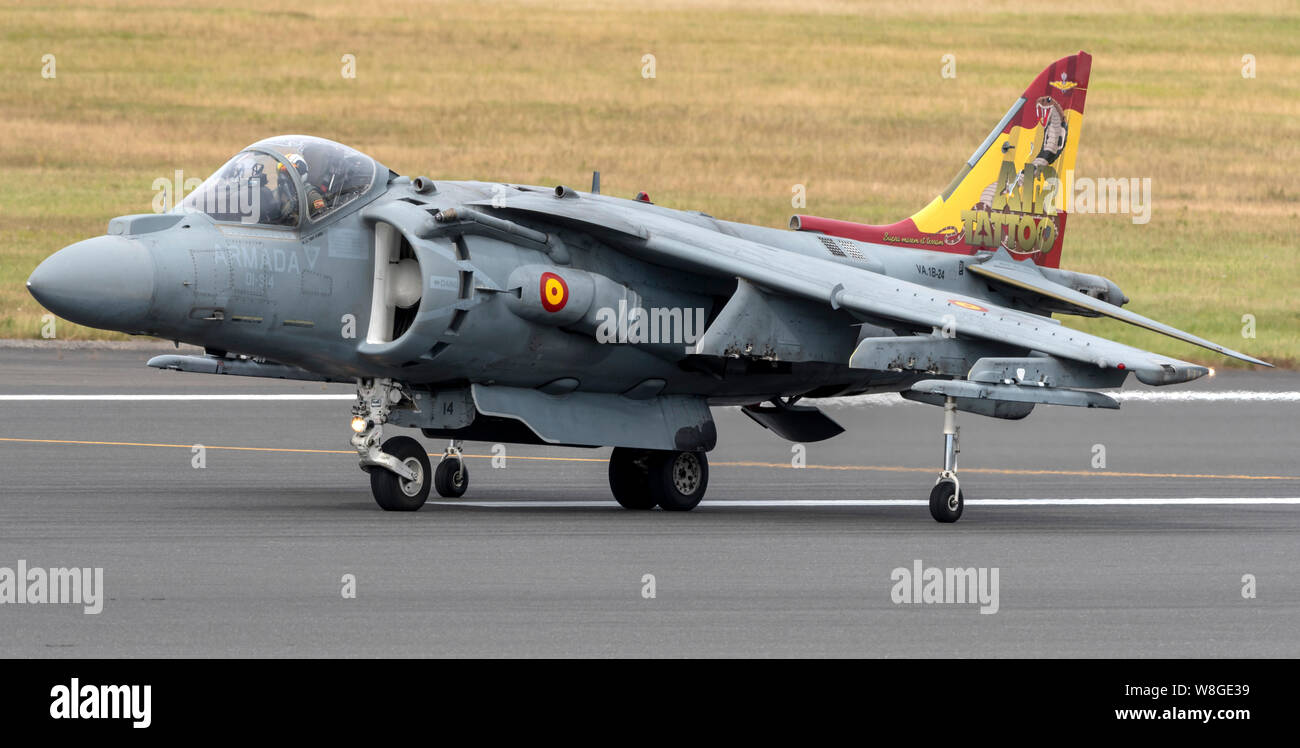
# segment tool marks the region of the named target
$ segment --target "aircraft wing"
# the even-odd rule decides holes
[[[1127,310],[1047,279],[1035,264],[1015,261],[1006,250],[1000,249],[985,262],[968,264],[967,270],[996,282],[1004,284],[1095,313],[1103,315],[1229,356],[1257,365],[1272,366],[1271,364]]]
[[[1132,371],[1144,383],[1158,385],[1188,381],[1207,374],[1210,369],[1062,326],[1050,318],[1000,307],[983,299],[936,289],[692,225],[668,215],[630,209],[584,193],[571,199],[540,194],[511,198],[503,211],[533,218],[588,227],[606,235],[624,251],[648,261],[744,279],[769,291],[824,302],[834,308],[844,308],[877,318],[895,320],[914,326],[937,328],[954,326],[958,338],[975,338],[1011,345],[1102,368]],[[1215,345],[1212,349],[1256,364],[1263,362]],[[1192,343],[1201,340],[1183,333]]]

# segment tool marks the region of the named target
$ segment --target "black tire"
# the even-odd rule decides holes
[[[667,511],[688,511],[696,507],[704,496],[708,481],[708,464],[705,452],[684,452],[668,451],[654,453],[649,462],[648,486],[650,495],[661,508]]]
[[[957,521],[961,516],[964,506],[964,492],[957,491],[954,483],[949,480],[942,480],[934,486],[930,494],[929,502],[930,512],[935,520],[942,523],[952,523]]]
[[[625,448],[613,449],[609,462],[609,481],[614,498],[623,508],[633,510],[649,510],[654,508],[658,502],[650,495],[648,484],[648,464],[652,457],[650,451]]]
[[[385,441],[380,449],[412,467],[418,467],[418,482],[406,481],[390,471],[381,467],[374,467],[369,471],[373,496],[377,504],[386,511],[415,511],[425,504],[431,487],[431,470],[428,455],[418,441],[406,436],[398,436]]]
[[[452,458],[444,458],[438,465],[434,474],[434,488],[440,496],[448,498],[458,498],[464,495],[467,490],[469,482],[467,466],[464,465],[463,460]]]

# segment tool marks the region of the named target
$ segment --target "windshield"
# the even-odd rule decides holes
[[[299,221],[300,206],[297,189],[285,166],[272,155],[253,151],[244,151],[233,158],[211,176],[182,201],[176,210],[184,212],[202,212],[217,220],[255,224],[296,227]]]
[[[309,220],[316,221],[351,203],[368,192],[374,181],[376,170],[375,161],[364,154],[335,142],[315,137],[294,135],[273,138],[259,142],[254,147],[271,149],[279,153],[298,173],[303,184]]]

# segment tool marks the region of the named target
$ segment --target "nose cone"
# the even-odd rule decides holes
[[[27,281],[28,290],[42,306],[59,316],[76,323],[96,328],[135,332],[144,331],[153,298],[155,266],[149,251],[142,245],[119,236],[102,236],[73,244],[55,253],[40,264]]]

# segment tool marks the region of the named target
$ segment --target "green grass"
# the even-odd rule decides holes
[[[961,0],[939,6],[784,0],[669,2],[346,3],[323,0],[304,12],[262,15],[259,2],[217,9],[188,3],[0,4],[0,175],[0,337],[38,337],[42,312],[22,285],[39,260],[66,244],[102,232],[111,216],[150,210],[153,180],[173,173],[202,178],[244,145],[272,134],[304,131],[352,144],[406,174],[582,185],[598,167],[607,193],[630,195],[645,188],[659,203],[765,225],[785,226],[793,184],[807,185],[809,214],[889,223],[914,212],[940,190],[1033,76],[1050,60],[1084,48],[1095,56],[1077,171],[1080,176],[1152,178],[1154,201],[1151,223],[1134,226],[1127,216],[1073,216],[1068,225],[1063,266],[1110,277],[1127,292],[1136,311],[1261,357],[1293,364],[1300,360],[1300,305],[1293,287],[1300,279],[1300,9],[1291,2],[1250,3],[1102,0],[1052,16],[1018,2]],[[1067,318],[1065,323],[1190,360],[1226,363],[1195,348],[1111,321]],[[63,323],[60,338],[116,337]],[[357,55],[358,77],[348,81],[339,75],[342,54]],[[958,78],[940,78],[940,57],[957,55]],[[41,78],[41,56],[56,54],[57,79]],[[1257,56],[1258,78],[1241,78],[1243,54]],[[657,78],[641,78],[641,56],[657,56]],[[1243,314],[1257,317],[1257,338],[1241,338]]]

